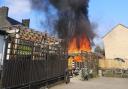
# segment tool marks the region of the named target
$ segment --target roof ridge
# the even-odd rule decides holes
[[[128,29],[128,27],[122,24],[117,24],[117,25],[113,27],[110,31],[105,34],[102,38],[104,38],[117,27],[120,26],[124,27]]]

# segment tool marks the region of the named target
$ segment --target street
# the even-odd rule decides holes
[[[62,84],[55,86],[49,89],[128,89],[128,79],[124,78],[115,78],[103,77],[101,78],[95,78],[88,81],[82,81],[77,78],[72,78],[70,83],[66,85],[67,84]]]

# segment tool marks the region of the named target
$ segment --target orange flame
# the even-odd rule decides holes
[[[90,42],[86,35],[84,33],[80,38],[80,39],[81,40],[77,41],[78,38],[77,37],[73,37],[69,43],[68,48],[68,53],[78,53],[82,51],[90,52],[91,51],[91,47]],[[78,46],[79,44],[79,48]]]
[[[82,62],[82,56],[78,55],[79,56],[75,56],[73,60],[76,62]]]
[[[91,47],[90,42],[86,35],[84,33],[79,39],[78,41],[78,37],[76,37],[74,36],[69,43],[68,48],[68,52],[69,54],[74,53],[80,53],[82,51],[90,52],[91,51]],[[78,55],[80,56],[75,56],[74,59],[74,61],[79,62],[83,61],[82,60],[82,56]]]

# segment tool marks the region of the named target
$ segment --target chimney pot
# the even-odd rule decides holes
[[[0,7],[0,17],[8,17],[8,12],[9,8],[4,6],[2,7]]]
[[[30,21],[30,19],[22,19],[22,25],[26,27],[29,27]]]

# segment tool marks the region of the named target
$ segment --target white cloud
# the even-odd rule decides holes
[[[27,18],[31,12],[31,6],[29,0],[5,0],[5,6],[8,6],[9,8],[9,16],[10,16],[14,18],[20,19],[25,18]]]

